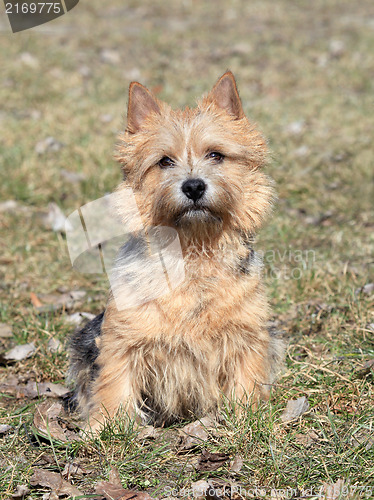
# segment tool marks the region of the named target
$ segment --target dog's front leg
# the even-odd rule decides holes
[[[120,358],[114,354],[103,350],[100,355],[97,363],[101,366],[99,374],[92,388],[92,397],[93,409],[90,413],[89,418],[89,427],[92,431],[96,432],[102,428],[106,421],[114,418],[119,410],[127,413],[131,419],[135,414],[137,396],[134,392],[129,361],[123,356]]]
[[[265,348],[263,353],[262,350],[250,350],[240,356],[238,363],[232,395],[241,405],[256,404],[259,398],[268,399],[268,389],[266,384],[268,383],[268,362]]]

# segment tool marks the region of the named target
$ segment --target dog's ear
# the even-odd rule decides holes
[[[237,88],[235,79],[231,71],[227,71],[217,82],[208,96],[219,108],[223,109],[236,118],[239,119],[244,117],[242,105]]]
[[[137,82],[131,82],[129,89],[129,96],[127,118],[127,131],[131,133],[136,133],[140,128],[147,117],[152,113],[160,113],[160,108],[157,99],[150,93],[146,87]]]

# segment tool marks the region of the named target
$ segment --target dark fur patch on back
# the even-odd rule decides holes
[[[245,234],[247,235],[242,234],[244,244],[247,250],[247,255],[239,257],[238,261],[237,268],[239,272],[246,275],[250,274],[253,262],[255,258],[255,252],[253,247],[254,243],[254,236],[250,234]]]
[[[104,311],[86,324],[83,328],[74,332],[70,340],[69,346],[70,354],[70,363],[69,378],[75,385],[75,389],[64,401],[65,409],[71,412],[76,410],[80,400],[85,399],[90,400],[91,383],[97,377],[99,369],[96,361],[99,354],[99,350],[96,343],[96,338],[100,336],[101,332],[101,328],[104,316]]]
[[[239,259],[239,263],[238,266],[240,272],[244,274],[249,274],[251,270],[251,266],[254,258],[255,253],[253,249],[254,248],[250,248],[249,247],[247,256],[244,257]]]
[[[96,342],[96,338],[101,335],[101,328],[104,315],[104,311],[88,322],[81,330],[74,333],[70,341],[70,349],[77,355],[77,360],[86,365],[92,366],[95,362],[98,356],[99,352]]]

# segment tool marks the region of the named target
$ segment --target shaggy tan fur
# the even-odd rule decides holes
[[[120,136],[117,157],[126,176],[117,193],[130,186],[134,192],[144,228],[166,225],[177,230],[183,253],[186,278],[183,283],[166,295],[136,307],[118,311],[113,296],[109,298],[99,339],[98,376],[92,383],[90,404],[83,395],[79,402],[82,410],[88,412],[91,427],[96,428],[122,408],[146,421],[152,413],[154,423],[164,425],[177,419],[203,415],[218,408],[223,394],[241,399],[249,397],[268,397],[268,388],[281,356],[281,343],[270,336],[267,327],[269,311],[261,279],[261,266],[251,248],[253,237],[269,212],[273,195],[272,182],[260,171],[266,160],[266,145],[264,139],[244,115],[233,75],[229,71],[222,76],[208,96],[202,99],[194,109],[174,110],[151,95],[147,89],[136,82],[130,85],[127,130]],[[207,186],[199,211],[191,212],[191,203],[182,192],[181,185],[188,178],[202,178]],[[128,215],[124,201],[117,204],[118,215],[135,232],[139,230]],[[159,161],[164,157],[172,159],[172,166],[164,169]],[[152,268],[145,265],[140,274],[152,273]],[[248,262],[244,269],[240,267],[240,262]],[[120,291],[120,281],[116,293]]]

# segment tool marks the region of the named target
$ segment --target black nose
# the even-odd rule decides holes
[[[183,183],[181,188],[183,192],[188,198],[193,200],[195,202],[200,199],[203,195],[206,189],[206,186],[205,182],[201,179],[189,179]]]

